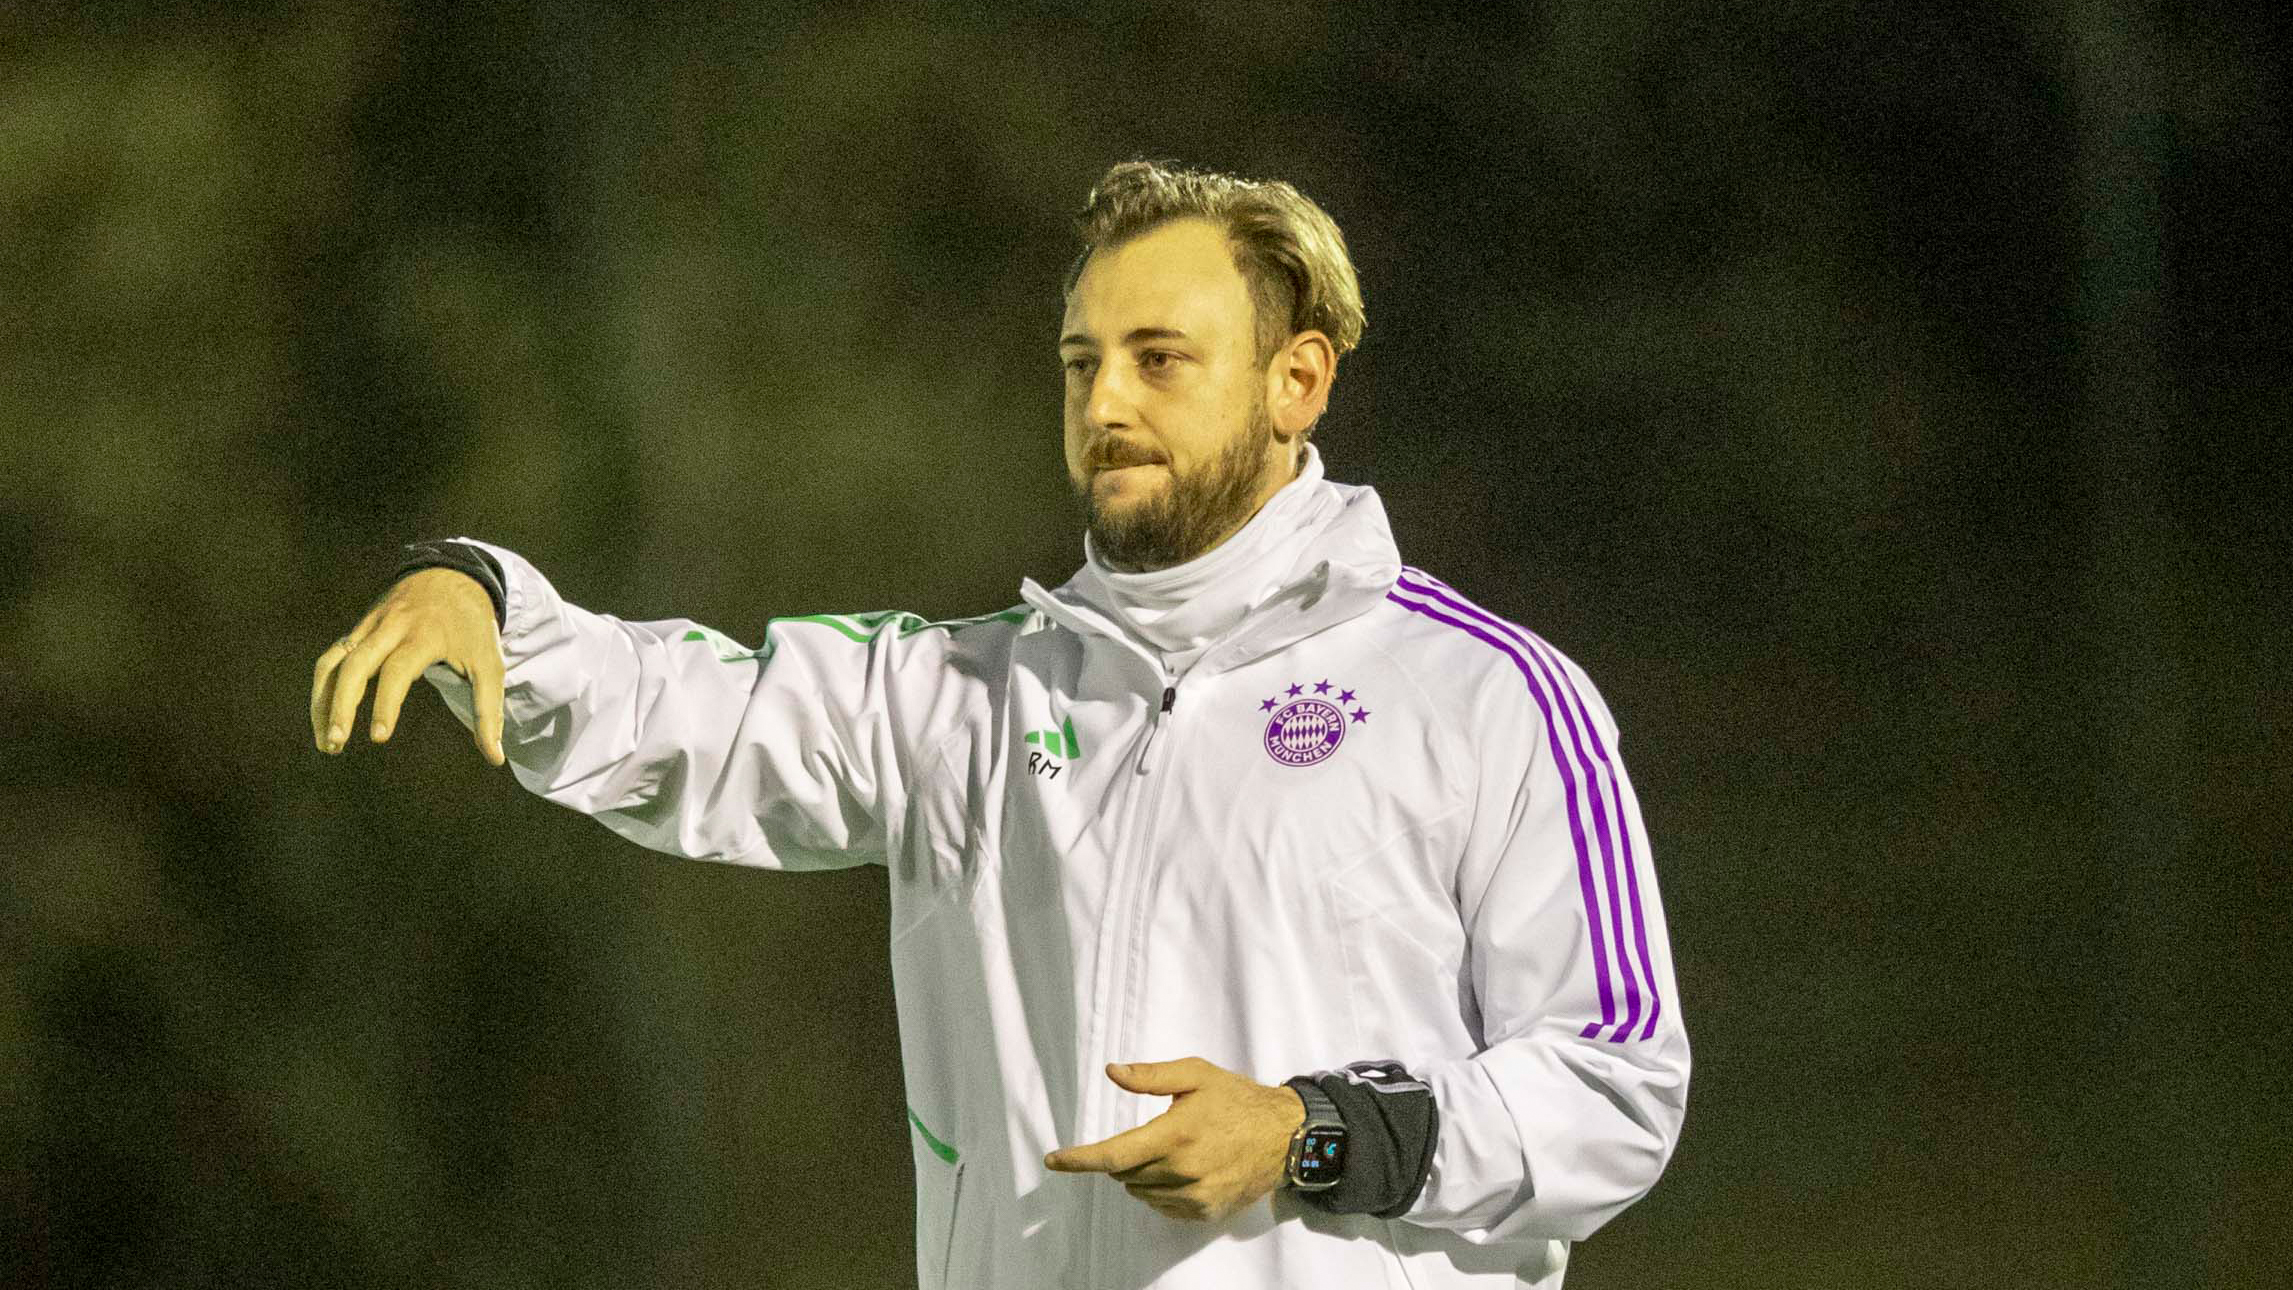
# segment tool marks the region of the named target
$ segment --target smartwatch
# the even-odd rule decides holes
[[[1286,1165],[1288,1185],[1302,1191],[1321,1191],[1336,1186],[1342,1178],[1347,1154],[1347,1132],[1335,1102],[1310,1079],[1302,1077],[1289,1081],[1286,1085],[1298,1094],[1305,1106],[1305,1120],[1292,1134]]]

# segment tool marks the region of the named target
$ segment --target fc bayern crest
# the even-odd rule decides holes
[[[1370,711],[1356,702],[1355,692],[1343,689],[1332,695],[1333,684],[1325,679],[1310,685],[1294,682],[1285,692],[1262,701],[1260,711],[1272,713],[1264,730],[1264,746],[1268,754],[1281,765],[1297,767],[1314,765],[1334,755],[1348,734],[1349,726],[1366,722]],[[1345,705],[1355,704],[1350,713]]]

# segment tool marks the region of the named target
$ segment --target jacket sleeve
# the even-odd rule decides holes
[[[1669,1161],[1684,1119],[1690,1059],[1650,847],[1609,711],[1587,676],[1558,650],[1527,636],[1518,660],[1488,682],[1477,800],[1455,892],[1468,937],[1466,992],[1477,1007],[1481,1051],[1419,1071],[1439,1108],[1439,1131],[1428,1181],[1404,1221],[1452,1230],[1475,1242],[1585,1238],[1650,1190]]]
[[[789,869],[833,868],[883,861],[894,845],[915,750],[966,700],[963,678],[943,674],[948,631],[914,631],[922,622],[910,615],[819,616],[772,621],[756,650],[689,619],[632,622],[586,610],[563,599],[534,565],[501,546],[457,537],[493,555],[503,572],[504,750],[517,781],[541,797],[587,815],[646,848],[677,856]],[[476,727],[472,686],[457,671],[439,662],[424,673],[465,727]]]

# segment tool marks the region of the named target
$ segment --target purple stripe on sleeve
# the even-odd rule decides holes
[[[1500,618],[1470,603],[1449,585],[1420,569],[1404,568],[1403,576],[1434,590],[1411,589],[1419,594],[1433,597],[1499,632],[1549,665],[1548,678],[1557,672],[1556,694],[1564,685],[1605,774],[1607,791],[1615,811],[1616,829],[1623,848],[1624,872],[1632,918],[1634,948],[1638,951],[1641,979],[1647,984],[1651,1009],[1639,1037],[1651,1038],[1662,1007],[1648,944],[1643,903],[1637,880],[1637,865],[1630,828],[1626,822],[1622,778],[1610,756],[1585,699],[1571,677],[1559,651],[1536,633]],[[1632,1022],[1629,1015],[1617,1038],[1628,1037]],[[1617,932],[1620,957],[1624,952],[1622,929]]]
[[[1586,913],[1602,1016],[1580,1030],[1580,1037],[1589,1038],[1617,1023],[1609,978],[1605,938],[1591,863],[1590,851],[1579,816],[1577,787],[1566,758],[1558,755],[1559,741],[1553,710],[1529,663],[1513,645],[1473,624],[1389,591],[1387,598],[1407,610],[1464,631],[1499,650],[1513,661],[1545,719],[1549,740],[1555,750],[1554,763],[1562,780],[1578,867],[1580,894]]]
[[[1624,916],[1625,892],[1620,885],[1616,847],[1609,824],[1613,803],[1613,783],[1604,785],[1588,754],[1577,710],[1564,700],[1559,703],[1561,718],[1570,739],[1565,750],[1554,732],[1554,756],[1565,760],[1572,752],[1587,785],[1587,809],[1592,819],[1599,848],[1607,899],[1606,904],[1625,994],[1625,1015],[1612,1039],[1620,1041],[1629,1037],[1642,1015],[1640,988],[1629,961]],[[1438,601],[1448,609],[1506,637],[1505,624],[1461,599],[1408,577],[1406,571],[1399,587],[1412,594]],[[1534,665],[1557,700],[1563,691],[1546,659],[1527,643],[1516,639],[1510,642]]]

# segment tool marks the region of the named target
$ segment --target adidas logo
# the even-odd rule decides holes
[[[1028,731],[1023,737],[1024,742],[1036,749],[1028,753],[1028,770],[1031,775],[1055,779],[1067,763],[1080,760],[1083,755],[1071,718],[1065,718],[1059,728]]]

